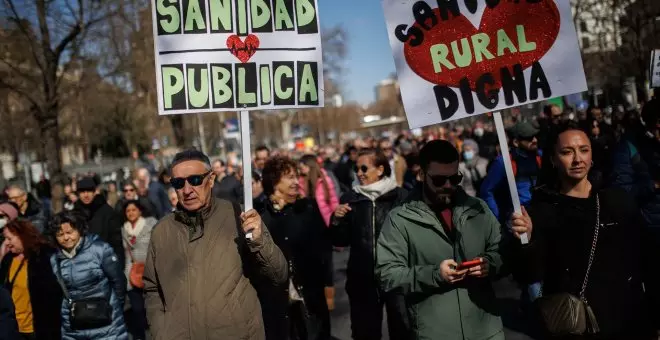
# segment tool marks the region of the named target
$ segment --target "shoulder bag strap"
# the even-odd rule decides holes
[[[57,271],[56,276],[58,282],[62,289],[63,293],[65,297],[69,303],[72,303],[72,300],[66,287],[61,274],[62,274],[60,261],[61,260],[56,258]]]
[[[16,280],[18,275],[23,267],[27,259],[23,258],[19,265],[18,269],[17,269],[12,278],[10,281],[8,281],[10,287],[13,288],[13,286]],[[11,264],[10,267],[11,269]]]
[[[131,263],[135,263],[136,262],[133,254],[132,253],[131,249],[132,247],[129,242],[125,239],[124,238],[124,242],[126,245],[126,252],[128,253],[131,260]]]
[[[585,294],[589,279],[589,276],[592,266],[595,255],[599,233],[600,225],[600,203],[598,193],[596,196],[596,212],[597,216],[596,223],[594,231],[594,235],[591,248],[588,265],[586,271],[585,276],[580,293],[580,299],[588,304]]]

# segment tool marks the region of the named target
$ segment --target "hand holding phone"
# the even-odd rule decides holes
[[[479,278],[488,277],[488,264],[484,258],[476,258],[476,259],[469,261],[464,262],[459,265],[459,268],[467,269],[467,275],[470,276]]]
[[[483,263],[483,259],[482,258],[478,258],[473,260],[463,262],[461,263],[457,266],[457,270],[469,269],[473,267],[477,266]]]

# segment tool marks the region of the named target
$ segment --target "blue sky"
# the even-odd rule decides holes
[[[395,69],[387,34],[381,2],[377,0],[318,0],[321,25],[329,27],[341,24],[347,30],[349,41],[348,56],[346,64],[346,70],[343,80],[343,90],[345,97],[345,101],[353,100],[363,104],[368,104],[375,99],[374,88],[380,81],[387,78]]]

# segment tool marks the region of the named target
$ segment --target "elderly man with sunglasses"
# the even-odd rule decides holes
[[[377,264],[376,273],[382,289],[386,292],[404,294],[412,328],[411,339],[445,339],[504,340],[503,325],[498,313],[497,302],[491,281],[500,271],[502,261],[499,254],[500,224],[482,200],[467,195],[460,186],[463,177],[458,169],[459,157],[457,150],[447,141],[436,140],[426,144],[420,153],[420,184],[401,205],[392,210],[386,220],[377,242],[376,253]]]
[[[275,244],[257,212],[253,209],[241,214],[238,204],[213,197],[212,190],[215,180],[208,157],[197,150],[187,150],[176,155],[170,168],[172,178],[170,183],[177,193],[180,209],[162,219],[153,231],[143,277],[145,285],[145,304],[153,338],[159,340],[205,339],[209,340],[236,339],[260,340],[265,338],[260,304],[251,281],[281,284],[287,281],[287,263],[281,251]]]

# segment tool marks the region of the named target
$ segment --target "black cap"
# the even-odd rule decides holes
[[[170,170],[175,166],[180,163],[187,161],[199,161],[207,165],[210,169],[211,165],[209,158],[202,152],[195,149],[189,149],[180,152],[176,154],[170,166]]]
[[[97,187],[97,184],[93,177],[84,177],[78,181],[77,184],[77,191],[80,192],[92,191],[96,191]]]
[[[528,122],[522,122],[516,124],[511,130],[512,137],[516,139],[521,138],[526,139],[531,138],[535,136],[539,133],[539,129],[535,128],[533,124]]]

